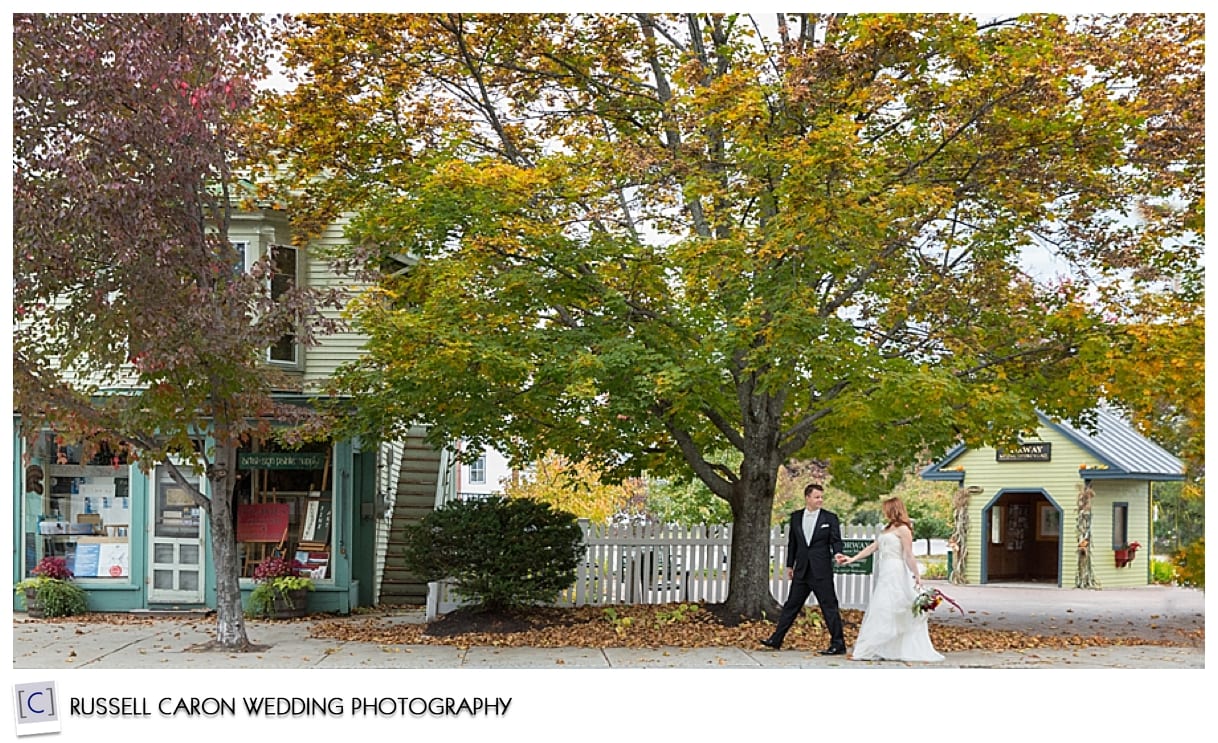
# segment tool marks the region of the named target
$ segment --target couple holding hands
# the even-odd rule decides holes
[[[781,648],[785,636],[810,595],[815,595],[831,639],[821,655],[845,655],[847,651],[834,583],[833,564],[849,564],[876,554],[872,594],[863,619],[851,660],[871,660],[940,661],[944,657],[935,651],[930,641],[926,614],[914,616],[913,604],[921,583],[918,567],[912,551],[912,524],[902,500],[896,497],[883,500],[882,511],[887,524],[874,542],[852,557],[842,554],[843,544],[838,516],[823,509],[824,489],[819,483],[811,483],[804,490],[805,508],[791,513],[786,561],[790,590],[773,634],[760,643],[774,650]]]

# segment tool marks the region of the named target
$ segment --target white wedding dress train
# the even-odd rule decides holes
[[[944,657],[935,650],[929,638],[928,615],[915,616],[911,610],[916,593],[912,576],[903,558],[900,539],[895,532],[884,532],[877,537],[878,547],[874,554],[873,589],[852,654],[853,660],[941,661]]]

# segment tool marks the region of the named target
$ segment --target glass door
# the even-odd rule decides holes
[[[149,604],[203,604],[204,571],[201,509],[195,504],[188,491],[173,480],[164,466],[157,466],[156,471],[154,508],[150,509],[151,526]],[[192,484],[197,486],[199,482],[197,476],[187,475]]]

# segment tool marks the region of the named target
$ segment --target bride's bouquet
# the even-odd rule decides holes
[[[912,612],[915,617],[921,616],[925,613],[932,612],[944,601],[949,603],[963,614],[963,611],[958,603],[942,592],[937,589],[923,587],[915,597],[912,607]]]

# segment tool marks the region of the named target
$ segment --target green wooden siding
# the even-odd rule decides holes
[[[362,353],[367,341],[367,335],[344,330],[339,332],[320,336],[318,344],[305,349],[304,385],[306,391],[318,391],[329,381],[342,364],[356,360]],[[346,292],[348,300],[364,288],[351,277],[337,274],[328,261],[313,255],[319,248],[328,249],[344,243],[343,229],[347,220],[342,219],[328,227],[321,236],[309,246],[313,248],[306,264],[308,285],[323,290],[334,288]],[[331,319],[341,319],[341,310],[330,308],[323,313]]]
[[[1093,517],[1092,528],[1093,535],[1092,562],[1094,573],[1102,588],[1110,588],[1146,585],[1149,580],[1148,560],[1151,554],[1149,495],[1149,482],[1120,480],[1110,481],[1100,480],[1093,483],[1095,495],[1092,504]],[[1113,505],[1118,502],[1128,503],[1128,537],[1130,542],[1136,541],[1142,545],[1132,563],[1122,568],[1117,568],[1112,547]]]

